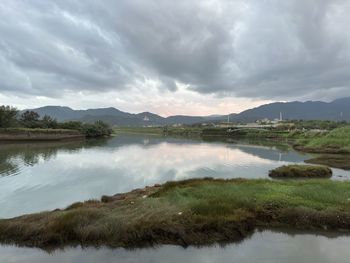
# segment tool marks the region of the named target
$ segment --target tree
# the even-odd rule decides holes
[[[46,115],[41,119],[40,123],[41,121],[41,128],[52,129],[54,129],[58,127],[58,125],[57,120],[53,118],[48,115]]]
[[[40,116],[37,112],[31,111],[26,111],[21,115],[20,120],[21,124],[25,127],[30,128],[39,128],[40,126],[40,122],[39,120]]]
[[[18,111],[16,108],[8,106],[3,106],[0,106],[0,127],[3,128],[7,128],[16,126],[17,122],[17,118]]]

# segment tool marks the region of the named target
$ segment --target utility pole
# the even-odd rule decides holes
[[[230,115],[228,114],[227,124],[229,128],[230,119]]]

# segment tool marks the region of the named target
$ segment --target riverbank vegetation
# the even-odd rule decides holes
[[[61,123],[47,115],[42,117],[37,113],[33,111],[26,111],[21,113],[15,108],[8,106],[0,106],[0,134],[3,135],[1,139],[11,139],[11,135],[17,135],[14,139],[21,140],[22,137],[18,136],[18,135],[22,134],[24,139],[30,140],[31,139],[46,139],[45,134],[51,136],[46,138],[49,139],[54,138],[54,135],[60,134],[57,138],[61,138],[62,134],[73,135],[77,132],[86,137],[98,137],[111,135],[112,131],[109,125],[101,121],[97,121],[94,123],[84,123],[76,121],[63,122]],[[41,137],[31,136],[41,134]]]
[[[286,120],[282,122],[278,125],[282,128],[298,130],[313,130],[328,131],[349,125],[349,123],[342,121],[321,120]]]
[[[337,128],[326,133],[318,134],[313,135],[315,136],[306,136],[298,141],[295,148],[302,151],[318,153],[340,153],[344,154],[350,153],[350,126],[344,126],[346,127]]]
[[[329,166],[336,168],[347,170],[350,170],[350,154],[323,154],[315,157],[305,161],[307,163],[317,164]]]
[[[198,126],[170,127],[121,127],[115,128],[115,132],[137,133],[167,136],[178,136],[202,139],[206,141],[226,141],[230,142],[245,141],[252,141],[257,142],[262,141],[266,144],[267,142],[283,144],[285,148],[292,147],[298,151],[311,153],[328,154],[321,157],[316,157],[307,162],[318,164],[323,164],[338,168],[349,167],[348,163],[350,152],[350,126],[344,122],[320,121],[296,121],[290,124],[284,123],[280,126],[273,128],[258,128],[252,129],[241,127],[237,128],[233,127],[217,127],[205,128]],[[339,155],[328,160],[326,159],[331,154]],[[301,125],[305,125],[311,129],[297,128]],[[329,128],[330,130],[315,129],[318,127],[323,128]]]
[[[202,129],[201,127],[191,126],[181,126],[177,127],[169,126],[166,126],[162,127],[114,127],[113,130],[116,133],[134,133],[139,134],[158,135],[162,136],[183,137],[196,138],[200,138],[202,134]]]
[[[76,139],[84,139],[86,136],[79,131],[75,130],[57,129],[45,129],[37,128],[33,129],[29,128],[2,128],[0,131],[0,141],[10,141],[14,142],[19,141],[23,142],[26,141],[56,141]]]
[[[350,182],[340,182],[328,180],[288,181],[235,179],[229,180],[197,179],[177,182],[170,182],[163,185],[138,189],[128,193],[102,198],[102,201],[92,200],[71,205],[68,209],[22,216],[17,218],[0,220],[0,242],[4,243],[39,247],[47,249],[71,245],[124,247],[147,246],[159,244],[196,245],[211,244],[215,242],[226,242],[239,240],[245,237],[257,227],[286,227],[307,230],[335,230],[350,231]]]
[[[156,135],[163,135],[164,133],[164,128],[162,127],[113,127],[113,131],[116,133],[132,133],[139,134]]]
[[[332,170],[329,168],[325,166],[307,165],[285,165],[274,169],[269,172],[269,176],[273,178],[328,178],[332,176]]]

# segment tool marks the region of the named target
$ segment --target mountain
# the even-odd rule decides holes
[[[136,114],[121,111],[113,107],[83,110],[74,110],[68,107],[56,106],[46,106],[41,108],[31,109],[42,116],[47,115],[55,118],[59,121],[76,120],[86,122],[93,122],[97,120],[101,120],[107,122],[112,125],[128,126],[162,125],[185,124],[192,124],[210,122],[218,122],[227,121],[227,115],[195,116],[176,115],[176,116],[163,117],[150,112],[144,112]],[[254,122],[257,120],[267,118],[272,120],[280,117],[281,112],[284,119],[324,120],[334,120],[338,121],[343,120],[350,121],[350,97],[338,99],[328,103],[327,102],[315,101],[300,102],[296,101],[292,102],[279,102],[267,104],[251,109],[242,112],[238,114],[230,114],[230,122]]]
[[[68,107],[56,106],[47,106],[29,110],[37,112],[41,116],[48,115],[56,119],[61,122],[64,121],[75,120],[85,122],[93,122],[97,120],[102,120],[112,125],[127,126],[163,125],[184,124],[190,124],[201,123],[210,120],[218,120],[218,116],[209,117],[187,116],[180,115],[167,117],[166,118],[150,112],[144,112],[135,114],[124,112],[112,107],[108,108],[103,108],[83,110],[74,110]]]
[[[40,116],[48,115],[55,118],[60,121],[64,121],[69,120],[78,119],[81,117],[78,112],[68,107],[56,106],[44,106],[46,107],[42,107],[34,109],[27,109],[29,110],[37,112]],[[23,112],[26,110],[22,111]]]
[[[272,120],[280,117],[280,113],[282,113],[283,119],[287,119],[320,120],[332,120],[339,121],[343,120],[350,121],[350,97],[335,100],[331,102],[312,101],[300,102],[296,101],[292,102],[279,102],[267,104],[251,109],[242,112],[236,115],[231,117],[231,121],[248,122],[253,122],[257,120],[267,118]]]
[[[177,116],[172,116],[168,117],[165,119],[165,123],[169,125],[174,124],[188,124],[186,125],[197,123],[201,123],[205,121],[206,120],[202,117],[192,116],[179,115],[175,115]]]

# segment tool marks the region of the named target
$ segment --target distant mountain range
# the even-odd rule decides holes
[[[191,124],[207,122],[218,122],[227,120],[227,115],[197,116],[193,116],[177,115],[168,117],[164,117],[150,112],[144,112],[136,114],[121,111],[113,107],[107,108],[102,108],[83,110],[74,110],[68,107],[56,106],[46,106],[30,110],[32,110],[43,116],[48,115],[60,121],[76,120],[86,122],[93,122],[97,120],[102,120],[112,125],[125,126],[160,125],[187,124]],[[284,119],[322,120],[343,120],[350,121],[350,97],[335,100],[329,103],[320,101],[294,102],[279,102],[267,104],[251,109],[242,112],[238,114],[230,114],[230,121],[235,122],[253,122],[257,120],[266,118],[272,120],[280,117],[281,112]]]
[[[249,122],[254,122],[254,121],[266,118],[272,120],[280,117],[280,113],[282,113],[283,119],[296,120],[330,120],[339,121],[343,120],[350,121],[350,97],[346,98],[338,99],[328,103],[327,102],[315,101],[300,102],[296,101],[292,102],[279,102],[267,104],[251,109],[242,112],[231,117],[232,121]]]
[[[48,115],[60,121],[64,121],[75,120],[85,122],[93,122],[97,120],[102,120],[112,125],[127,126],[159,125],[188,124],[201,123],[209,120],[212,121],[220,118],[216,116],[210,117],[187,116],[177,115],[168,117],[164,117],[150,112],[144,112],[136,114],[121,111],[113,107],[83,110],[74,110],[68,107],[56,106],[46,106],[34,109],[28,109],[37,112],[41,116]]]

